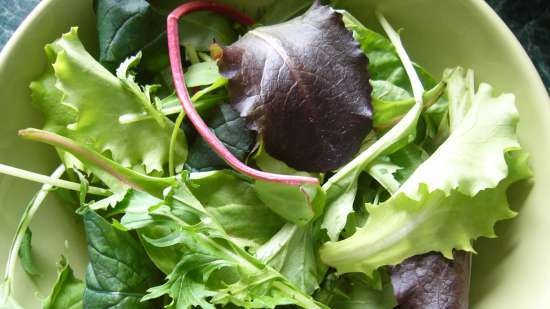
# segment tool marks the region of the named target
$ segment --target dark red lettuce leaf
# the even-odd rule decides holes
[[[396,266],[391,269],[391,279],[395,295],[399,304],[399,309],[468,309],[468,304],[470,269],[470,254],[465,252],[458,251],[454,253],[454,261],[448,260],[438,253],[430,253],[409,258],[402,263]]]
[[[323,172],[336,169],[351,159],[372,127],[371,88],[367,70],[368,60],[348,30],[344,26],[341,15],[329,7],[315,4],[305,14],[282,24],[256,28],[248,33],[238,41],[225,49],[219,64],[222,75],[229,79],[229,87],[232,105],[242,116],[247,118],[250,126],[262,135],[267,152],[296,169],[314,172]]]

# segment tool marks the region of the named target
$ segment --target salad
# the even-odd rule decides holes
[[[77,278],[70,266],[70,257],[63,257],[58,266],[58,278],[42,305],[43,309],[270,308],[376,309],[467,308],[471,259],[476,238],[495,237],[494,224],[517,215],[508,205],[507,192],[511,185],[531,176],[527,156],[516,134],[519,117],[512,94],[495,94],[491,85],[475,82],[474,71],[455,66],[433,75],[411,60],[398,32],[380,11],[375,13],[384,34],[368,29],[349,12],[339,9],[336,3],[323,4],[309,0],[277,1],[251,18],[239,7],[204,1],[95,0],[100,55],[87,51],[75,27],[44,48],[50,67],[30,85],[33,105],[44,115],[44,127],[20,130],[20,137],[54,146],[61,164],[48,176],[0,164],[0,173],[44,184],[30,201],[16,231],[0,290],[0,308],[22,308],[13,297],[15,270],[19,262],[29,276],[41,275],[33,260],[31,220],[51,191],[74,208],[86,234],[89,262],[84,278]]]

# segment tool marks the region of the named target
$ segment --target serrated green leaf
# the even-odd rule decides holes
[[[50,295],[44,300],[42,309],[83,309],[83,300],[85,285],[83,282],[75,277],[73,271],[66,260],[63,257],[59,264],[58,276]]]
[[[151,238],[138,230],[145,242],[152,246],[166,250],[172,248],[179,248],[181,258],[164,285],[153,288],[145,299],[151,299],[167,295],[174,299],[169,308],[189,308],[200,305],[204,308],[214,308],[214,304],[225,305],[230,303],[247,308],[273,308],[278,305],[296,304],[304,308],[324,308],[293,285],[283,276],[272,268],[263,264],[233,242],[224,230],[192,194],[184,183],[167,194],[163,205],[148,208],[148,212],[157,226],[161,224],[167,227],[163,233],[159,233],[157,238]]]
[[[438,251],[452,259],[452,249],[473,251],[471,242],[480,237],[495,237],[493,227],[497,221],[511,218],[516,214],[509,209],[506,194],[508,187],[516,181],[529,177],[530,173],[527,163],[527,156],[522,152],[516,135],[518,116],[512,95],[493,97],[490,85],[482,84],[471,103],[471,107],[454,130],[448,140],[412,174],[395,195],[378,206],[370,205],[368,222],[351,237],[342,241],[326,244],[321,251],[322,260],[342,272],[361,272],[370,273],[382,265],[395,265],[408,257],[431,251]],[[451,100],[450,104],[465,104]]]
[[[119,72],[119,78],[115,77],[98,63],[86,51],[78,38],[77,29],[73,28],[69,33],[63,35],[62,38],[47,46],[47,53],[56,58],[53,66],[57,80],[56,86],[63,94],[62,106],[58,112],[55,105],[47,105],[50,110],[46,115],[56,115],[70,107],[78,112],[77,121],[71,124],[59,123],[59,127],[66,125],[67,129],[57,132],[86,145],[103,154],[109,154],[116,161],[125,166],[144,170],[148,173],[155,171],[162,171],[168,160],[168,150],[173,124],[152,108],[151,101],[151,87],[141,88],[135,84],[133,75],[128,71],[137,58],[130,59]],[[120,117],[127,114],[150,114],[153,118],[128,124],[119,123]],[[176,149],[177,164],[182,164],[186,156],[186,146],[183,140],[179,138]],[[55,119],[63,122],[67,119]]]

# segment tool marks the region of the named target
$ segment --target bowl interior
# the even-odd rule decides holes
[[[550,212],[546,210],[545,188],[550,188],[550,164],[545,161],[550,151],[550,107],[548,95],[528,57],[510,32],[483,1],[475,0],[342,0],[337,2],[340,7],[347,9],[371,27],[378,29],[373,12],[375,8],[383,12],[395,27],[405,29],[402,35],[406,46],[412,57],[435,75],[440,75],[444,68],[460,65],[475,70],[478,80],[491,83],[497,90],[516,93],[521,117],[521,135],[524,146],[532,154],[532,164],[535,171],[534,181],[516,186],[510,194],[511,205],[521,213],[515,220],[497,224],[498,240],[478,240],[475,246],[479,253],[473,262],[471,300],[472,308],[544,308],[550,301],[550,247],[550,242],[544,240],[544,235],[550,235]],[[40,125],[40,118],[30,105],[29,83],[41,74],[46,64],[42,46],[58,37],[73,25],[79,25],[81,37],[91,51],[96,50],[95,25],[91,0],[44,0],[19,30],[0,56],[0,162],[42,173],[51,173],[57,164],[54,151],[47,147],[17,139],[17,129]],[[41,298],[46,296],[55,277],[55,264],[62,254],[68,257],[78,276],[82,278],[86,262],[85,242],[79,220],[73,213],[73,209],[52,196],[39,212],[31,227],[34,234],[33,244],[38,266],[44,274],[31,280],[19,269],[16,286],[17,296],[24,308],[40,308],[37,297],[29,297],[29,291],[36,291]],[[13,234],[25,206],[40,186],[9,177],[0,176],[0,265],[4,265]],[[228,0],[252,14],[266,6],[271,0],[252,1]]]

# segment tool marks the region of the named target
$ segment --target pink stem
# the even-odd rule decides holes
[[[269,182],[280,183],[298,186],[304,184],[319,184],[318,178],[286,175],[269,173],[254,169],[243,163],[231,153],[215,135],[202,119],[196,110],[191,101],[185,82],[183,69],[181,61],[181,56],[179,34],[179,19],[183,16],[192,12],[203,10],[212,11],[231,18],[240,23],[246,25],[252,25],[256,22],[249,17],[234,9],[228,6],[207,1],[194,1],[183,4],[174,10],[167,18],[167,27],[169,54],[174,84],[178,97],[187,116],[198,132],[216,153],[229,165],[236,170],[253,178]]]

